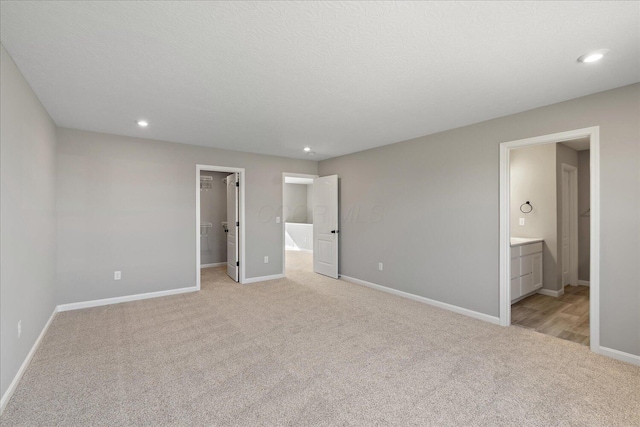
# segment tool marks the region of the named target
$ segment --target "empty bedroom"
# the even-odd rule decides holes
[[[0,13],[0,426],[640,426],[640,1],[539,2],[414,1],[1,1]]]

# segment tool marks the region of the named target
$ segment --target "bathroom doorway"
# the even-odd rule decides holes
[[[511,316],[511,324],[584,345],[589,345],[589,222],[589,154],[589,137],[512,149],[510,153],[510,212]],[[579,272],[578,254],[583,258],[583,269]],[[578,230],[579,221],[587,226]],[[579,213],[579,202],[583,206]]]
[[[516,324],[561,338],[587,345],[595,352],[600,352],[599,333],[599,184],[599,127],[588,128],[500,144],[500,324],[504,326]],[[586,184],[580,188],[577,182],[586,178]]]

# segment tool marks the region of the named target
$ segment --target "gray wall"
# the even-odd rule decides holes
[[[0,282],[0,394],[4,395],[17,372],[55,308],[55,156],[55,125],[25,80],[4,48],[0,46]],[[22,320],[22,338],[17,337],[17,322]]]
[[[307,223],[313,223],[313,192],[314,186],[313,184],[309,184],[305,187],[307,187]]]
[[[557,280],[559,267],[558,260],[557,204],[556,191],[556,147],[556,143],[515,149],[510,151],[510,184],[511,204],[510,208],[511,222],[511,237],[539,237],[544,239],[543,250],[543,288],[552,290],[556,290],[560,287]],[[520,206],[528,200],[533,207],[532,213],[525,214],[520,211]],[[525,218],[525,226],[519,225],[519,218]]]
[[[208,181],[211,185],[211,189],[203,189],[200,193],[201,202],[200,207],[200,219],[201,223],[212,223],[212,228],[201,228],[201,264],[207,264],[218,263],[227,261],[227,249],[226,234],[222,226],[222,222],[227,222],[227,185],[222,180],[230,173],[202,171],[200,176],[209,176],[213,177],[213,181]]]
[[[636,355],[640,354],[640,209],[640,83],[448,131],[319,162],[320,175],[339,174],[341,179],[340,273],[494,316],[499,315],[499,143],[592,126],[600,126],[601,152],[601,296],[600,301],[601,345]],[[384,272],[377,271],[377,262],[385,262]]]
[[[589,281],[590,273],[590,177],[590,150],[578,151],[578,229],[579,263],[578,276],[579,280]]]
[[[284,158],[75,130],[58,128],[57,184],[58,224],[57,300],[59,304],[195,286],[196,282],[195,262],[196,232],[195,215],[196,193],[196,164],[246,168],[246,274],[248,278],[282,273],[282,227],[274,221],[282,205],[282,175],[283,171],[307,174],[317,174],[317,162]],[[122,270],[122,281],[113,281],[113,270]],[[270,264],[263,263],[263,256],[269,256]]]
[[[283,205],[284,210],[283,214],[285,222],[300,223],[307,223],[307,210],[308,212],[307,203],[307,184],[293,184],[287,183],[284,184]]]
[[[563,259],[562,242],[562,236],[563,232],[562,227],[562,220],[563,210],[562,201],[564,196],[562,192],[562,163],[567,164],[578,168],[578,152],[575,150],[559,142],[556,146],[556,184],[557,206],[557,240],[558,244],[557,255],[558,264],[557,273],[557,289],[562,289],[562,279],[563,263],[566,261]],[[577,283],[573,283],[573,285],[577,285]]]

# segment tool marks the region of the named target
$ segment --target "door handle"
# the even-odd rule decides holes
[[[332,230],[331,233],[334,234],[338,234],[339,232],[339,230]]]

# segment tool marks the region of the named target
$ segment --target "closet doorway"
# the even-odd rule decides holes
[[[202,268],[216,267],[225,269],[227,275],[235,282],[244,283],[245,279],[245,208],[244,197],[245,191],[244,180],[245,172],[243,168],[238,168],[204,165],[196,165],[196,264],[197,288],[201,290],[201,274]]]

